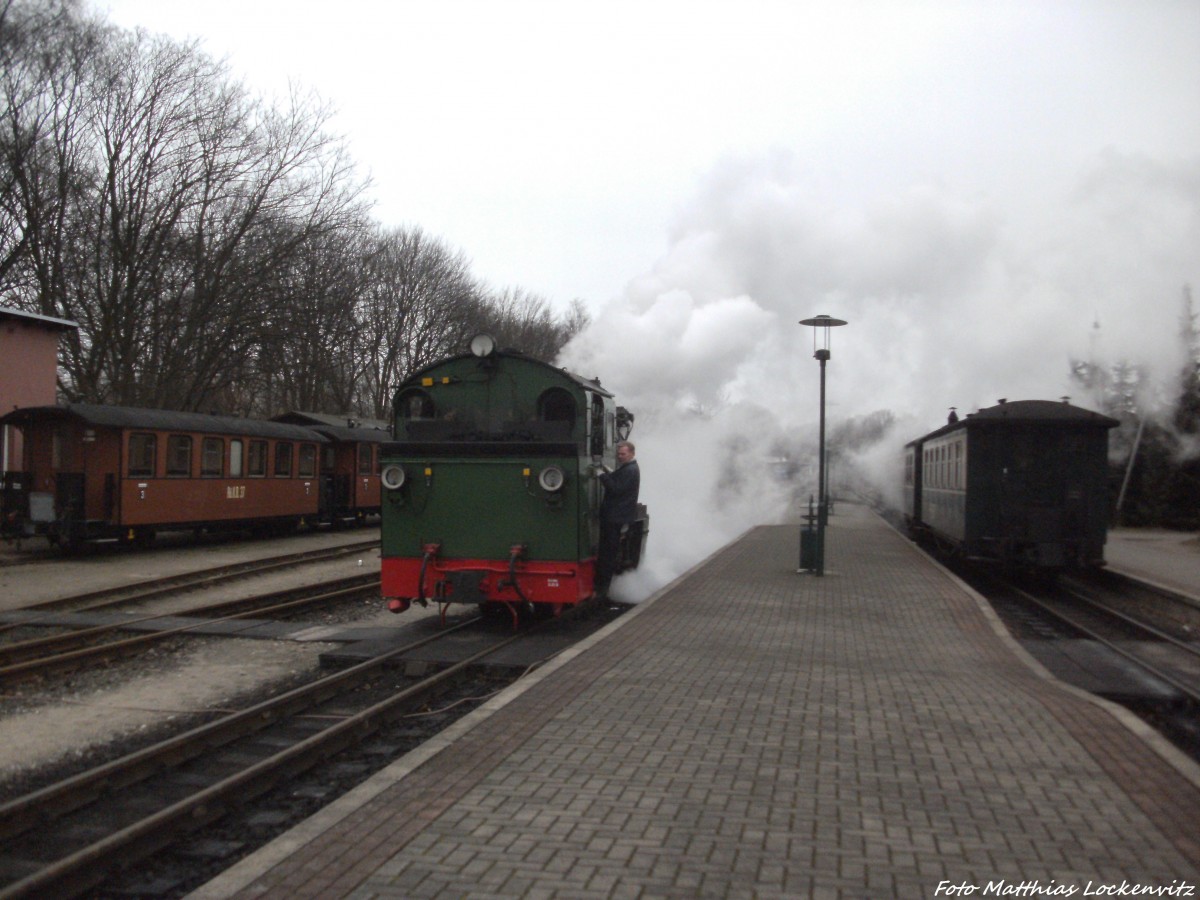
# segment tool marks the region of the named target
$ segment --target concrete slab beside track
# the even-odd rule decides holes
[[[798,574],[796,526],[756,527],[582,645],[560,655],[443,734],[194,893],[193,898],[468,897],[936,897],[962,885],[974,896],[1117,896],[1123,884],[1181,897],[1200,884],[1200,770],[1125,711],[1055,680],[1013,641],[981,599],[867,510],[842,503],[828,531],[826,577]]]
[[[25,540],[22,548],[0,542],[0,611],[18,609],[37,603],[85,592],[134,585],[145,581],[275,556],[293,554],[380,539],[379,527],[339,531],[316,531],[275,538],[239,538],[233,535],[222,539],[185,540],[185,536],[170,535],[150,549],[106,546],[74,556],[54,551],[47,554],[44,540],[34,539]],[[379,568],[378,549],[362,553],[364,567]]]
[[[1200,604],[1200,536],[1193,532],[1170,531],[1159,529],[1137,529],[1121,528],[1110,531],[1105,551],[1109,567],[1113,570],[1160,585],[1193,598]]]

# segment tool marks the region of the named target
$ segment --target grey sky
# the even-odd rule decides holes
[[[291,81],[333,102],[353,155],[375,180],[376,218],[388,225],[418,225],[469,255],[476,275],[495,287],[524,286],[562,308],[574,297],[586,301],[596,321],[564,354],[563,364],[603,379],[638,415],[637,442],[658,527],[656,547],[667,577],[745,525],[773,516],[782,493],[767,481],[733,499],[703,488],[728,483],[730,462],[778,434],[807,434],[816,413],[817,368],[801,318],[824,312],[851,321],[835,335],[829,392],[832,419],[888,408],[903,419],[898,443],[938,426],[950,405],[965,413],[1000,398],[1053,398],[1073,391],[1066,374],[1070,355],[1153,364],[1164,391],[1180,360],[1175,343],[1184,284],[1200,292],[1200,2],[1188,0],[903,0],[843,2],[705,0],[377,0],[109,0],[116,24],[196,38],[261,94],[282,93]]]

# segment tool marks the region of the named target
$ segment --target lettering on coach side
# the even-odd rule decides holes
[[[237,486],[227,486],[227,499],[245,499],[245,485],[239,485]]]

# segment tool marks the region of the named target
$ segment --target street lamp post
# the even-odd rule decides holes
[[[819,443],[818,452],[818,503],[816,517],[816,535],[815,562],[812,570],[815,575],[824,576],[824,535],[827,522],[827,507],[825,465],[825,403],[826,363],[831,358],[830,345],[830,328],[847,324],[847,322],[827,315],[819,315],[812,318],[801,320],[800,324],[814,328],[814,357],[819,361],[820,369]]]

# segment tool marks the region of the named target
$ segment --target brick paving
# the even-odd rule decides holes
[[[1200,885],[1200,775],[1120,713],[1048,678],[1020,652],[977,598],[866,510],[843,504],[828,534],[826,578],[796,574],[796,526],[756,528],[613,626],[604,635],[462,721],[445,741],[417,754],[197,892],[199,898],[631,897],[934,897],[943,881],[976,887],[975,896],[1042,896],[1055,889]]]

